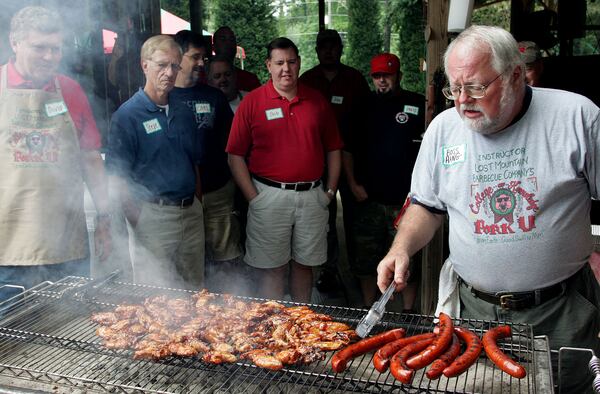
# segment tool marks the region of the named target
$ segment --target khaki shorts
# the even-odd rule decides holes
[[[323,264],[327,259],[328,203],[330,199],[321,187],[316,187],[310,190],[298,192],[290,190],[284,190],[265,185],[257,181],[253,180],[259,194],[249,202],[245,261],[249,265],[256,268],[269,269],[285,266],[291,258],[300,264],[308,266],[317,266]]]
[[[205,194],[203,199],[205,236],[206,246],[206,258],[211,261],[226,261],[234,259],[242,255],[242,249],[240,243],[240,225],[238,220],[234,213],[234,203],[235,185],[231,179],[226,185],[219,189]]]
[[[202,203],[196,198],[191,206],[183,209],[176,206],[163,206],[146,202],[142,203],[140,215],[135,229],[128,223],[134,279],[135,283],[166,287],[183,288],[194,290],[198,290],[203,286],[204,278],[204,255],[205,249],[203,215]]]

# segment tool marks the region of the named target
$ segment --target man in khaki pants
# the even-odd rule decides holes
[[[77,82],[57,72],[62,56],[63,38],[62,23],[57,13],[41,7],[26,7],[16,13],[11,21],[10,44],[15,56],[0,68],[0,213],[0,302],[16,294],[15,288],[3,285],[15,285],[27,288],[46,280],[55,281],[67,275],[89,276],[90,270],[88,239],[84,208],[84,181],[89,189],[99,214],[94,244],[101,261],[105,260],[111,249],[109,230],[110,221],[102,159],[99,153],[100,139],[86,96]]]
[[[146,85],[127,101],[113,114],[109,136],[107,166],[120,194],[118,198],[127,221],[132,248],[133,274],[136,283],[198,290],[203,285],[204,275],[204,236],[203,209],[201,203],[195,196],[197,176],[197,166],[201,161],[204,146],[202,129],[197,129],[193,114],[181,101],[171,99],[169,92],[173,89],[182,57],[181,47],[169,36],[160,35],[149,38],[143,45],[141,51],[141,65],[146,78]]]

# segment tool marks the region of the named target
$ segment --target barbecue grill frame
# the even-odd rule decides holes
[[[133,351],[105,349],[94,332],[97,326],[89,319],[91,313],[111,309],[120,303],[140,303],[144,298],[159,294],[166,294],[172,297],[191,296],[191,291],[125,283],[114,280],[100,282],[80,277],[67,277],[55,283],[46,282],[0,305],[0,335],[0,376],[70,388],[128,393],[215,392],[298,392],[335,393],[358,392],[378,393],[382,392],[403,393],[475,392],[482,380],[481,392],[504,392],[535,393],[539,376],[546,377],[553,386],[550,371],[538,370],[537,356],[549,357],[549,351],[534,349],[533,329],[529,325],[509,323],[513,330],[513,337],[501,346],[506,351],[511,351],[525,365],[528,375],[520,381],[502,372],[483,355],[469,370],[459,377],[448,379],[444,377],[432,382],[424,376],[425,369],[417,371],[412,385],[401,385],[388,373],[380,374],[371,366],[371,354],[353,360],[344,373],[334,374],[330,367],[332,352],[328,352],[325,361],[305,366],[288,366],[280,371],[270,371],[259,368],[248,362],[220,365],[207,364],[196,358],[171,357],[158,361],[132,359]],[[386,313],[372,334],[400,326],[407,329],[407,336],[433,330],[434,322],[433,316]],[[307,305],[316,312],[329,314],[336,320],[356,325],[366,311],[362,309],[278,301],[287,306]],[[456,324],[469,328],[482,337],[483,332],[500,323],[481,320],[453,319]],[[22,353],[42,348],[42,360],[34,361]],[[162,381],[155,377],[167,372],[173,374],[173,382]],[[266,301],[257,298],[235,297],[249,301]],[[64,327],[54,327],[67,321],[71,323]],[[38,320],[29,318],[38,315]]]

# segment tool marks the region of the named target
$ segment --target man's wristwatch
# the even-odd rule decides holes
[[[326,192],[331,198],[335,197],[336,193],[336,191],[332,189],[328,189]]]

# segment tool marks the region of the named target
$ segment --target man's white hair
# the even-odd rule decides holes
[[[62,24],[62,20],[59,14],[55,11],[43,7],[35,6],[29,6],[18,11],[12,18],[11,23],[10,38],[11,42],[19,42],[26,38],[28,33],[31,31],[35,31],[47,34],[62,32],[63,28]]]
[[[516,66],[520,66],[524,71],[524,64],[516,41],[512,35],[507,31],[498,27],[473,25],[458,35],[456,39],[451,42],[444,55],[444,67],[447,75],[449,55],[456,46],[465,46],[466,48],[489,54],[491,55],[491,64],[494,70],[499,73],[503,73],[514,70]]]

